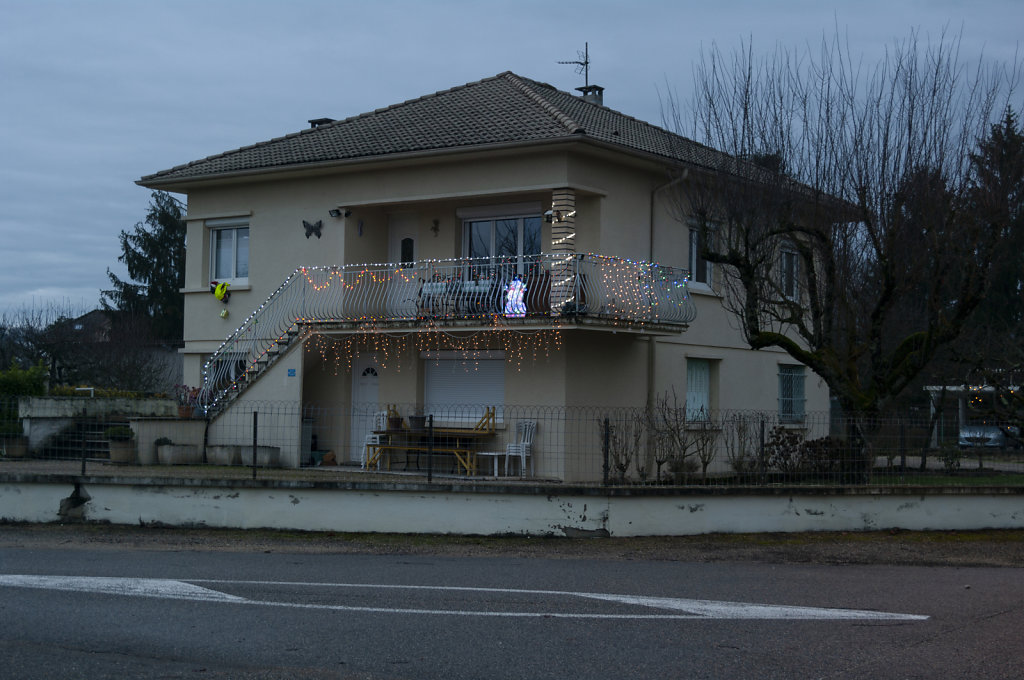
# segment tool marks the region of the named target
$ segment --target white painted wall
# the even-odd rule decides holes
[[[115,482],[84,480],[80,486],[91,499],[83,507],[84,520],[120,524],[161,523],[169,525],[358,532],[469,534],[599,535],[624,536],[759,532],[844,531],[892,529],[921,530],[972,530],[990,528],[1024,528],[1024,494],[1018,489],[990,493],[932,492],[917,490],[912,493],[857,491],[841,494],[786,495],[774,493],[743,495],[680,494],[659,496],[586,494],[546,487],[526,493],[509,493],[497,485],[493,491],[421,486],[405,490],[365,485],[358,489],[283,483],[260,486],[238,483],[215,486],[152,482],[141,485],[137,479]],[[9,521],[58,522],[60,502],[72,494],[75,485],[44,482],[5,481],[0,484],[0,519]]]

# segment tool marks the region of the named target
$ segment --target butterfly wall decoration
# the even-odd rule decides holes
[[[314,233],[318,239],[321,238],[322,220],[319,220],[312,224],[304,219],[303,224],[305,231],[305,235],[307,239]]]

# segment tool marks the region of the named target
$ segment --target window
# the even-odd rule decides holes
[[[465,220],[464,255],[470,258],[508,259],[541,253],[541,215],[528,216],[478,220]]]
[[[709,420],[711,404],[711,363],[709,359],[688,358],[686,371],[686,414],[687,420]]]
[[[794,301],[798,296],[799,286],[798,282],[799,276],[799,261],[797,252],[790,247],[784,247],[781,252],[780,271],[780,286],[783,296]]]
[[[805,367],[801,365],[779,365],[779,418],[781,422],[803,422],[805,413]]]
[[[400,251],[400,261],[403,267],[409,267],[413,266],[415,258],[415,239],[411,237],[401,238],[399,247]]]
[[[690,278],[691,282],[703,284],[710,286],[712,279],[712,264],[705,259],[700,255],[701,247],[701,229],[694,227],[689,230],[689,263]]]
[[[211,230],[211,246],[210,279],[218,281],[235,281],[249,278],[249,229],[248,222],[244,220],[209,220],[206,224]]]

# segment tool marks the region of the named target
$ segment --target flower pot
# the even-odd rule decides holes
[[[202,456],[198,446],[194,445],[165,444],[157,447],[158,462],[163,465],[193,465],[202,463]]]
[[[136,457],[135,444],[134,440],[112,440],[108,442],[109,454],[110,463],[127,464],[132,464],[136,462]]]
[[[188,419],[192,418],[194,414],[194,407],[186,405],[178,405],[178,418]]]
[[[390,430],[400,430],[402,426],[402,417],[398,416],[389,416],[387,419],[387,428]]]
[[[268,446],[257,446],[256,461],[257,466],[266,467],[280,467],[280,447]],[[243,465],[250,466],[253,464],[253,456],[252,449],[252,445],[239,447],[240,458]]]
[[[8,458],[22,458],[26,456],[28,448],[26,437],[13,437],[0,440],[0,445]]]
[[[420,415],[412,415],[414,416],[409,416],[410,428],[416,430],[420,430],[425,429],[426,420],[426,416]]]
[[[212,445],[207,447],[207,459],[210,464],[217,465],[237,465],[241,463],[241,457],[238,445]]]

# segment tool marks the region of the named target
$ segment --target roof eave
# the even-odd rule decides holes
[[[147,188],[173,191],[184,189],[190,186],[252,178],[268,178],[274,175],[300,173],[321,174],[337,169],[375,164],[408,161],[422,161],[478,153],[525,150],[546,147],[567,146],[583,144],[614,153],[628,155],[648,163],[661,167],[667,166],[676,167],[680,166],[703,167],[687,161],[591,137],[583,133],[538,140],[532,140],[427,150],[308,163],[284,165],[187,177],[163,179],[155,175],[145,176],[134,183]]]
[[[582,141],[581,136],[565,136],[546,139],[510,142],[426,150],[306,163],[301,163],[177,178],[161,178],[156,175],[145,176],[135,181],[137,185],[148,188],[172,191],[194,185],[250,178],[265,178],[276,174],[309,173],[321,174],[339,168],[406,161],[425,161],[435,158],[443,158],[474,153],[525,150],[531,148],[569,145]]]

